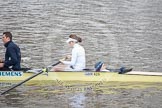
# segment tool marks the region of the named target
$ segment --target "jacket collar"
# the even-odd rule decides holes
[[[13,41],[9,41],[3,45],[6,47],[8,47],[8,45]]]

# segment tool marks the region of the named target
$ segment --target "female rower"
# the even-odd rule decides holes
[[[82,39],[74,34],[72,34],[68,37],[70,38],[66,41],[69,45],[69,46],[73,48],[72,50],[72,54],[70,56],[68,55],[67,54],[66,59],[71,59],[70,61],[60,60],[61,63],[58,65],[52,68],[51,71],[83,71],[81,70],[85,69],[86,63],[85,53],[85,49],[80,45],[78,43],[82,42]]]

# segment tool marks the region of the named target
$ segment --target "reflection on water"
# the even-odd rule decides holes
[[[56,84],[35,85],[30,85],[22,87],[18,87],[14,90],[13,90],[9,93],[0,97],[0,106],[4,108],[41,108],[39,107],[48,108],[97,108],[108,107],[112,108],[125,107],[133,108],[137,105],[137,108],[142,108],[148,106],[152,108],[156,108],[156,107],[161,105],[162,94],[161,89],[162,91],[161,83],[151,83],[123,82],[105,82],[104,84],[97,88],[93,88],[93,90],[83,91],[80,92],[76,91],[66,92],[67,89],[63,88],[61,85],[59,86]],[[77,87],[83,86],[84,85],[86,86],[92,84],[92,83],[83,82],[79,84],[77,84],[73,82],[73,84]],[[155,102],[157,104],[152,104],[151,102]],[[125,103],[123,104],[120,103]]]
[[[111,67],[129,66],[134,68],[134,70],[149,71],[162,71],[161,65],[162,63],[162,25],[161,21],[162,17],[162,1],[160,0],[105,0],[38,0],[0,0],[0,32],[9,31],[13,33],[15,42],[19,44],[22,52],[22,57],[25,58],[24,64],[34,68],[43,67],[55,62],[67,53],[71,51],[65,42],[70,33],[76,33],[84,39],[82,45],[86,48],[87,66],[92,68],[96,61],[102,60]],[[0,107],[9,108],[13,107],[18,108],[18,107],[25,108],[38,108],[42,107],[55,108],[68,108],[72,107],[89,108],[97,108],[110,106],[110,108],[128,107],[160,107],[161,103],[161,88],[157,89],[154,87],[143,90],[145,91],[135,90],[129,91],[124,89],[127,85],[117,89],[121,84],[113,86],[104,86],[98,90],[94,90],[87,92],[85,91],[73,93],[56,87],[44,87],[34,86],[21,88],[22,86],[11,92],[8,95],[0,97]],[[0,57],[4,56],[5,50],[1,41],[0,42]],[[120,93],[118,94],[111,95],[109,94],[115,91]],[[154,85],[157,87],[161,87],[161,85]],[[149,103],[156,103],[157,106]],[[139,88],[139,84],[135,86]],[[49,91],[54,89],[54,92]]]
[[[67,53],[70,53],[70,50],[65,42],[69,34],[75,33],[82,37],[84,42],[82,43],[86,50],[87,62],[87,67],[93,67],[94,63],[99,60],[103,60],[111,67],[127,66],[134,67],[135,70],[152,71],[162,71],[161,65],[162,61],[161,57],[162,49],[162,27],[161,23],[162,15],[162,2],[159,0],[143,0],[145,1],[137,0],[116,0],[118,1],[110,0],[79,0],[77,1],[71,0],[5,0],[0,0],[0,32],[9,31],[13,33],[15,42],[19,44],[22,50],[22,56],[31,59],[23,63],[35,68],[46,66],[53,62],[55,62]],[[0,42],[0,56],[3,56],[3,52],[6,50],[2,46],[2,42]]]
[[[71,103],[69,104],[74,108],[85,108],[85,104],[84,106],[85,102],[84,104],[86,98],[84,94],[85,93],[79,93],[70,98]]]
[[[2,98],[1,102],[0,107],[2,103],[3,104],[5,104],[2,106],[6,105],[4,106],[13,107],[22,107],[23,105],[23,96],[20,92],[16,91],[15,94],[13,91],[10,95],[6,95],[3,97]]]

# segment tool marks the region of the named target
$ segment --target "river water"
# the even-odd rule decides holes
[[[136,70],[145,71],[157,71],[162,72],[162,28],[162,0],[0,0],[0,30],[1,34],[6,31],[12,32],[14,41],[16,43],[20,46],[22,54],[22,58],[24,58],[22,65],[27,67],[38,68],[44,67],[54,62],[56,62],[65,55],[70,53],[71,51],[66,42],[65,42],[69,35],[73,33],[83,38],[82,44],[86,50],[87,66],[88,68],[92,68],[96,61],[103,61],[111,68],[118,68],[122,66],[132,67]],[[73,93],[69,94],[65,92],[61,93],[50,93],[44,94],[32,91],[32,90],[37,89],[37,86],[28,86],[26,87],[20,86],[16,92],[14,91],[8,95],[0,97],[0,106],[4,108],[21,108],[44,107],[55,108],[53,107],[62,108],[98,108],[115,107],[113,108],[126,107],[132,108],[149,107],[156,108],[161,107],[161,88],[155,89],[155,87],[142,90],[127,91],[122,88],[118,90],[121,94],[108,95],[102,94],[101,95],[92,91],[89,93]],[[0,40],[0,58],[4,56],[5,49],[2,42]],[[106,89],[110,88],[106,85]],[[156,86],[160,88],[160,85]],[[46,88],[50,90],[50,87]],[[157,104],[152,104],[153,102]]]
[[[0,0],[0,32],[2,33],[5,31],[11,31],[14,37],[14,41],[20,46],[22,54],[22,58],[25,58],[23,65],[35,68],[38,68],[46,66],[54,62],[56,62],[65,55],[70,53],[71,51],[68,46],[65,42],[69,35],[73,33],[83,38],[83,42],[82,44],[86,50],[87,67],[93,68],[93,65],[98,61],[104,61],[109,67],[113,68],[117,68],[121,66],[125,66],[132,67],[136,70],[147,71],[162,71],[162,66],[161,68],[162,60],[162,19],[162,1],[160,0],[100,0],[54,0]],[[5,50],[1,41],[0,44],[0,56],[2,57]]]

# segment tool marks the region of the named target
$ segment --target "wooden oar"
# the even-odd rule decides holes
[[[45,69],[40,70],[37,74],[35,74],[32,76],[17,84],[5,91],[0,94],[3,95],[15,88],[30,80],[39,75],[43,73],[44,72],[48,71],[46,67]],[[59,60],[58,62],[51,65],[51,66],[55,66],[61,62]]]

